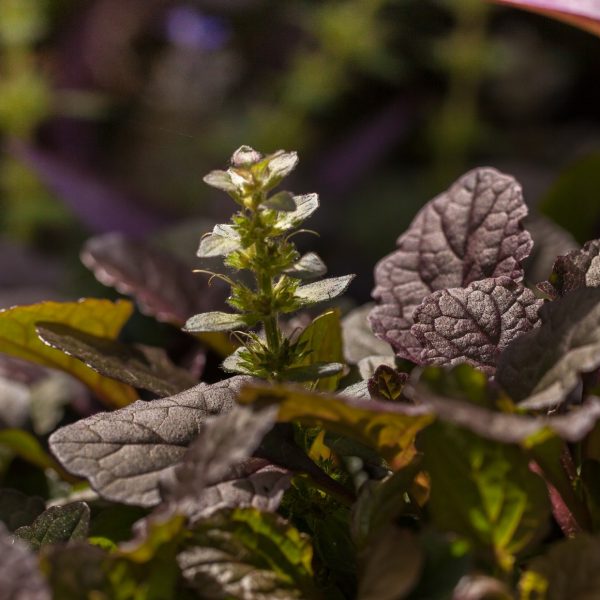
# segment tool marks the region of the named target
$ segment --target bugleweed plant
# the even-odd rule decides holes
[[[133,308],[129,301],[86,300],[16,307],[0,313],[0,351],[45,366],[64,370],[83,382],[109,410],[73,419],[79,404],[42,422],[33,416],[23,426],[0,429],[2,487],[0,493],[0,598],[55,599],[339,599],[384,600],[583,599],[600,597],[600,396],[600,239],[558,257],[544,282],[529,281],[543,265],[532,263],[533,240],[522,224],[528,212],[517,181],[489,167],[472,170],[423,207],[396,246],[375,268],[374,304],[360,307],[341,318],[335,307],[308,318],[305,308],[343,293],[352,276],[321,279],[326,268],[313,252],[301,257],[293,243],[301,225],[318,207],[317,197],[275,190],[297,164],[296,154],[280,151],[265,157],[245,145],[234,153],[228,170],[210,172],[205,181],[227,193],[239,207],[229,224],[218,225],[200,241],[201,270],[227,283],[229,312],[216,311],[214,290],[172,256],[145,243],[113,235],[93,239],[83,248],[82,259],[101,281],[135,298],[141,311],[188,331],[191,356],[222,363],[222,380],[200,384],[194,359],[177,364],[160,348],[123,343],[117,339]],[[532,222],[553,241],[564,237],[556,225]],[[13,471],[28,469],[22,486]],[[544,236],[535,242],[547,254]],[[12,366],[24,378],[23,362]]]

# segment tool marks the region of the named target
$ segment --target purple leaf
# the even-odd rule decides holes
[[[51,600],[51,593],[38,567],[38,562],[36,557],[25,544],[9,535],[2,523],[0,523],[0,600]]]
[[[149,402],[139,401],[117,411],[100,413],[57,430],[50,438],[49,443],[52,451],[66,469],[80,476],[87,477],[94,488],[105,498],[124,503],[145,506],[155,506],[160,500],[158,485],[161,478],[165,477],[183,457],[189,444],[201,431],[202,423],[210,416],[230,411],[234,407],[236,397],[242,384],[250,379],[246,377],[235,377],[212,385],[202,384],[174,396]]]
[[[523,276],[522,262],[528,255],[532,247],[531,237],[520,225],[527,212],[520,186],[514,179],[491,168],[479,168],[464,175],[448,190],[429,202],[416,216],[407,232],[398,239],[398,250],[381,260],[376,267],[374,297],[379,304],[368,316],[374,333],[392,345],[399,356],[418,362],[421,354],[421,345],[411,332],[414,310],[430,292],[450,288],[463,287],[477,280],[505,275],[519,281]]]
[[[9,149],[12,154],[31,168],[44,184],[56,194],[90,230],[96,233],[119,232],[137,236],[163,229],[168,223],[166,216],[152,211],[148,207],[134,201],[130,194],[101,179],[95,174],[86,172],[74,166],[60,157],[22,143],[13,142]]]
[[[578,385],[581,373],[590,372],[600,367],[600,288],[582,288],[571,292],[565,296],[543,306],[539,313],[542,323],[540,327],[514,340],[499,359],[496,378],[514,400],[527,400],[521,405],[530,408],[540,408],[560,404]]]
[[[573,25],[580,27],[600,36],[600,0],[493,0],[497,3],[524,9],[539,13],[549,17],[564,21]]]
[[[548,281],[540,283],[538,287],[553,298],[564,295],[573,290],[587,287],[591,288],[600,287],[600,240],[593,240],[586,243],[582,249],[572,251],[563,256],[559,256],[554,263],[552,273]]]
[[[537,314],[544,301],[536,299],[531,291],[508,277],[502,277],[474,282],[464,288],[454,288],[438,291],[426,297],[414,313],[415,324],[411,327],[411,332],[423,347],[419,359],[420,364],[449,365],[465,363],[478,367],[490,375],[494,373],[498,356],[512,340],[536,326],[539,322]]]
[[[208,289],[201,293],[201,280],[193,274],[189,267],[177,258],[142,241],[130,239],[117,233],[92,238],[85,245],[81,253],[81,260],[92,271],[100,282],[136,299],[142,311],[160,320],[182,326],[190,316],[207,309],[206,294],[213,295]]]
[[[164,498],[174,502],[189,501],[193,502],[206,487],[219,483],[224,480],[230,470],[249,458],[259,445],[263,437],[274,425],[277,411],[272,406],[257,412],[245,407],[236,406],[232,411],[209,420],[202,424],[197,438],[189,447],[180,465],[174,470],[172,479],[163,481]]]

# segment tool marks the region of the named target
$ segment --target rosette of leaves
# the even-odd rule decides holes
[[[203,179],[206,183],[227,193],[240,207],[228,224],[218,225],[201,240],[198,255],[201,259],[223,258],[223,263],[234,275],[212,273],[232,286],[227,302],[234,312],[208,312],[193,316],[186,322],[185,329],[191,332],[236,331],[258,327],[262,332],[236,333],[244,344],[222,364],[226,371],[252,375],[272,380],[312,381],[339,373],[344,366],[340,363],[316,362],[306,367],[305,360],[310,352],[307,343],[298,336],[285,336],[279,324],[279,317],[336,297],[345,291],[353,277],[349,275],[305,283],[323,277],[327,268],[315,253],[300,255],[293,241],[294,235],[300,232],[299,226],[318,209],[318,196],[314,194],[296,196],[288,191],[272,192],[297,165],[298,159],[296,152],[280,151],[264,156],[246,145],[233,152],[229,169],[212,171]],[[245,270],[254,278],[251,284],[240,274]]]

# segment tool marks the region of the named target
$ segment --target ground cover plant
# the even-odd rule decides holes
[[[201,237],[198,254],[204,261],[203,273],[192,274],[173,257],[145,243],[110,234],[90,240],[81,257],[99,280],[134,298],[144,312],[186,331],[185,352],[176,358],[157,347],[122,342],[118,337],[133,308],[131,301],[89,299],[22,306],[0,312],[0,351],[33,364],[23,377],[34,378],[39,366],[64,370],[90,389],[105,409],[80,419],[62,405],[37,437],[23,429],[0,429],[1,460],[27,472],[17,485],[0,488],[0,598],[63,599],[276,598],[445,599],[519,598],[523,600],[600,597],[597,565],[600,548],[600,389],[600,240],[557,257],[545,281],[528,281],[525,266],[535,244],[523,223],[528,211],[516,179],[489,167],[471,170],[423,207],[391,253],[375,266],[374,302],[343,315],[331,302],[351,284],[352,275],[325,276],[326,266],[314,252],[300,254],[295,242],[319,204],[317,194],[294,195],[280,186],[299,161],[295,152],[280,151],[265,156],[244,145],[233,154],[228,169],[207,174],[205,182],[225,192],[238,207],[231,220]],[[200,382],[202,366],[220,362],[212,383]],[[218,304],[225,286],[228,310]]]

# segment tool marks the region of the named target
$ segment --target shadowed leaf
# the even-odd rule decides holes
[[[24,542],[12,538],[0,522],[0,600],[51,600],[51,594],[47,584],[38,567],[38,562],[35,556]]]
[[[355,276],[353,274],[344,276],[324,279],[313,283],[300,286],[296,289],[295,297],[300,299],[301,303],[305,306],[325,301],[330,300],[344,293]]]
[[[21,527],[15,531],[15,535],[28,543],[33,549],[37,550],[44,545],[62,543],[74,540],[84,540],[87,536],[90,519],[90,510],[87,504],[83,502],[76,502],[67,505],[51,507],[36,518],[32,525]]]
[[[578,384],[580,373],[590,372],[600,366],[600,289],[584,288],[572,291],[565,296],[543,306],[539,313],[542,323],[540,327],[518,338],[511,343],[499,359],[497,374],[497,380],[515,400],[528,400],[522,405],[530,408],[560,404]]]
[[[31,497],[24,494],[17,490],[0,488],[0,521],[4,522],[9,531],[13,531],[18,528],[32,523],[36,517],[42,513],[45,509],[45,503],[42,498],[35,496]]]
[[[424,451],[424,465],[431,479],[431,488],[429,505],[434,522],[440,528],[463,536],[490,561],[495,561],[504,569],[512,568],[513,556],[526,548],[547,524],[550,513],[550,508],[544,481],[528,469],[529,457],[519,447],[483,439],[466,430],[438,422],[424,430],[419,437],[419,447]]]
[[[132,311],[132,304],[127,301],[113,302],[91,298],[73,302],[47,302],[26,306],[15,307],[0,312],[0,351],[48,367],[60,369],[76,377],[96,393],[106,404],[117,407],[126,405],[135,400],[137,393],[129,386],[102,376],[76,359],[46,345],[38,337],[35,331],[36,324],[41,321],[66,325],[90,334],[112,339],[116,338]]]
[[[190,316],[207,308],[208,304],[202,299],[209,291],[202,292],[197,279],[188,266],[175,257],[142,241],[129,238],[120,234],[109,234],[92,238],[86,242],[81,252],[81,260],[95,275],[100,282],[134,298],[143,312],[163,321],[181,326]]]
[[[539,288],[553,298],[564,295],[573,290],[586,287],[600,287],[600,240],[593,240],[586,243],[581,249],[572,251],[565,255],[558,257],[554,263],[552,271],[548,281],[538,284]]]
[[[312,580],[312,549],[308,536],[300,533],[278,515],[263,513],[253,509],[240,509],[232,511],[224,511],[197,524],[189,547],[178,555],[178,563],[187,582],[203,597],[214,599],[241,598],[245,600],[315,598]]]
[[[368,382],[368,387],[371,397],[383,400],[394,401],[399,401],[405,384],[408,379],[408,374],[399,371],[387,365],[380,365],[375,371],[373,375]]]
[[[424,561],[424,554],[416,535],[410,531],[391,525],[374,538],[359,556],[361,576],[359,582],[357,600],[396,600],[400,598],[406,598],[419,581]]]
[[[588,534],[582,534],[573,539],[563,540],[553,544],[545,555],[533,559],[528,565],[519,582],[520,597],[524,600],[533,600],[537,598],[543,598],[547,600],[561,600],[565,599],[592,600],[600,596],[600,540]]]
[[[88,366],[102,375],[121,381],[136,388],[147,390],[161,397],[174,394],[194,386],[197,382],[188,372],[175,366],[171,361],[163,349],[144,346],[130,346],[117,341],[83,332],[65,325],[41,322],[37,324],[36,329],[38,335],[46,344],[80,360]]]
[[[352,438],[379,451],[384,458],[396,469],[408,464],[415,454],[413,443],[415,434],[432,421],[434,417],[422,408],[396,403],[392,404],[375,401],[365,401],[328,394],[315,393],[291,386],[262,386],[254,385],[244,387],[241,392],[239,402],[244,403],[277,404],[279,408],[278,417],[279,421],[295,421],[311,426],[319,425],[329,431]]]
[[[392,345],[399,356],[418,362],[421,356],[421,345],[410,331],[413,320],[413,312],[426,296],[437,290],[467,286],[474,281],[506,275],[518,281],[524,276],[520,264],[528,255],[532,246],[531,236],[521,228],[521,222],[527,213],[520,186],[513,178],[490,168],[479,168],[463,176],[446,191],[431,201],[417,214],[410,227],[397,241],[398,250],[382,259],[376,266],[373,296],[378,304],[370,314],[369,319],[374,332]]]

